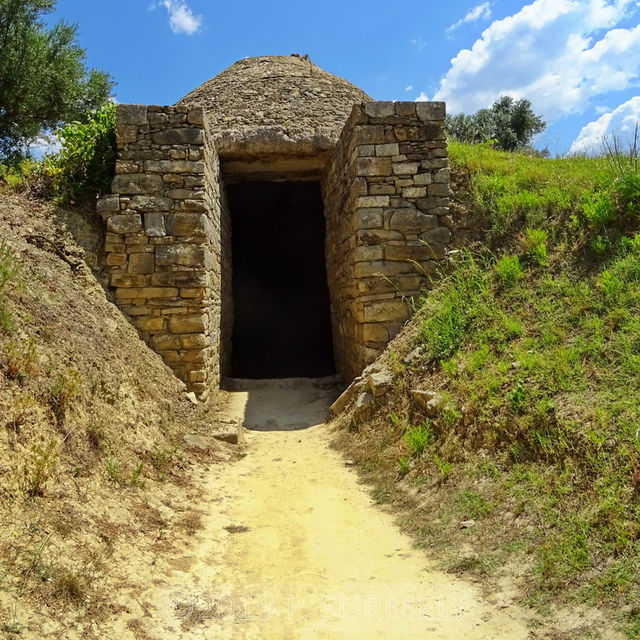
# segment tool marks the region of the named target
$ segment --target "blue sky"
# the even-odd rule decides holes
[[[426,1],[395,5],[386,0],[322,0],[226,1],[212,0],[110,0],[106,2],[59,0],[52,20],[60,18],[80,24],[80,44],[87,49],[87,64],[110,71],[118,83],[114,94],[119,102],[170,104],[237,60],[249,56],[306,53],[323,69],[348,79],[379,100],[445,99],[450,112],[472,113],[503,94],[529,98],[548,123],[547,131],[536,140],[537,147],[547,147],[554,154],[597,147],[602,135],[615,131],[627,136],[640,116],[640,2],[636,0],[537,0],[526,2],[512,0]]]

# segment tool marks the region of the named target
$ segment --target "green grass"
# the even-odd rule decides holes
[[[595,158],[548,159],[498,152],[482,145],[472,146],[453,143],[448,147],[457,178],[467,187],[465,200],[488,233],[484,250],[461,257],[451,272],[425,298],[417,319],[425,359],[397,371],[397,392],[379,410],[394,417],[398,424],[422,424],[422,408],[407,401],[411,388],[436,388],[448,398],[444,408],[428,424],[428,432],[421,426],[400,431],[414,458],[403,462],[400,473],[416,488],[437,480],[439,498],[426,515],[441,522],[439,536],[425,535],[421,544],[437,545],[439,537],[453,544],[463,517],[482,521],[482,528],[468,529],[479,549],[505,561],[510,554],[520,554],[531,562],[529,602],[542,606],[549,602],[585,602],[622,610],[618,622],[629,638],[640,638],[640,411],[640,175],[633,159]],[[392,460],[394,479],[399,475],[397,453]]]

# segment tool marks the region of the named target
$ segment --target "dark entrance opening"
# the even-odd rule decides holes
[[[325,227],[322,196],[319,182],[243,182],[227,185],[232,231],[232,242],[234,325],[232,339],[232,377],[241,378],[324,377],[335,373],[324,249]]]

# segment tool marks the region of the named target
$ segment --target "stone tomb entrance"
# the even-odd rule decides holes
[[[239,378],[325,377],[335,373],[331,328],[331,320],[325,258],[325,223],[320,182],[306,181],[248,181],[226,185],[231,224],[233,313],[233,328],[231,344],[231,377]]]
[[[269,56],[242,60],[196,89],[174,106],[117,105],[117,159],[112,191],[97,203],[106,226],[104,263],[115,300],[149,344],[200,399],[219,388],[222,377],[317,377],[338,373],[347,383],[373,361],[402,327],[412,311],[408,301],[423,294],[446,268],[455,225],[449,210],[450,180],[444,131],[445,103],[375,102],[358,88],[299,57]]]

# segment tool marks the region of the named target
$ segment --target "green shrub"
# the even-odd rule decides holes
[[[53,178],[54,194],[59,201],[72,203],[87,199],[108,191],[114,172],[116,152],[115,143],[115,120],[116,104],[109,103],[97,111],[89,112],[85,123],[76,122],[63,127],[56,133],[63,146],[57,155],[49,157],[46,162],[47,170]]]
[[[542,229],[527,228],[521,239],[521,244],[526,258],[530,261],[541,266],[546,265],[548,257],[547,244],[548,235],[546,231]]]
[[[455,272],[446,278],[440,288],[439,295],[430,299],[429,312],[421,325],[420,338],[426,344],[435,359],[447,359],[456,352],[463,340],[468,326],[472,318],[479,310],[476,305],[479,298],[486,289],[486,279],[483,271],[480,266],[472,256],[468,255],[458,266]]]
[[[429,419],[414,427],[410,427],[404,435],[404,438],[410,449],[413,454],[418,455],[422,454],[430,444],[432,444],[435,438]]]
[[[608,193],[604,192],[595,193],[593,192],[586,192],[584,198],[582,209],[583,214],[588,226],[595,230],[604,228],[611,224],[616,218],[617,212],[614,202]]]
[[[510,286],[514,285],[523,275],[523,271],[518,256],[504,256],[495,263],[494,270],[503,284]]]

